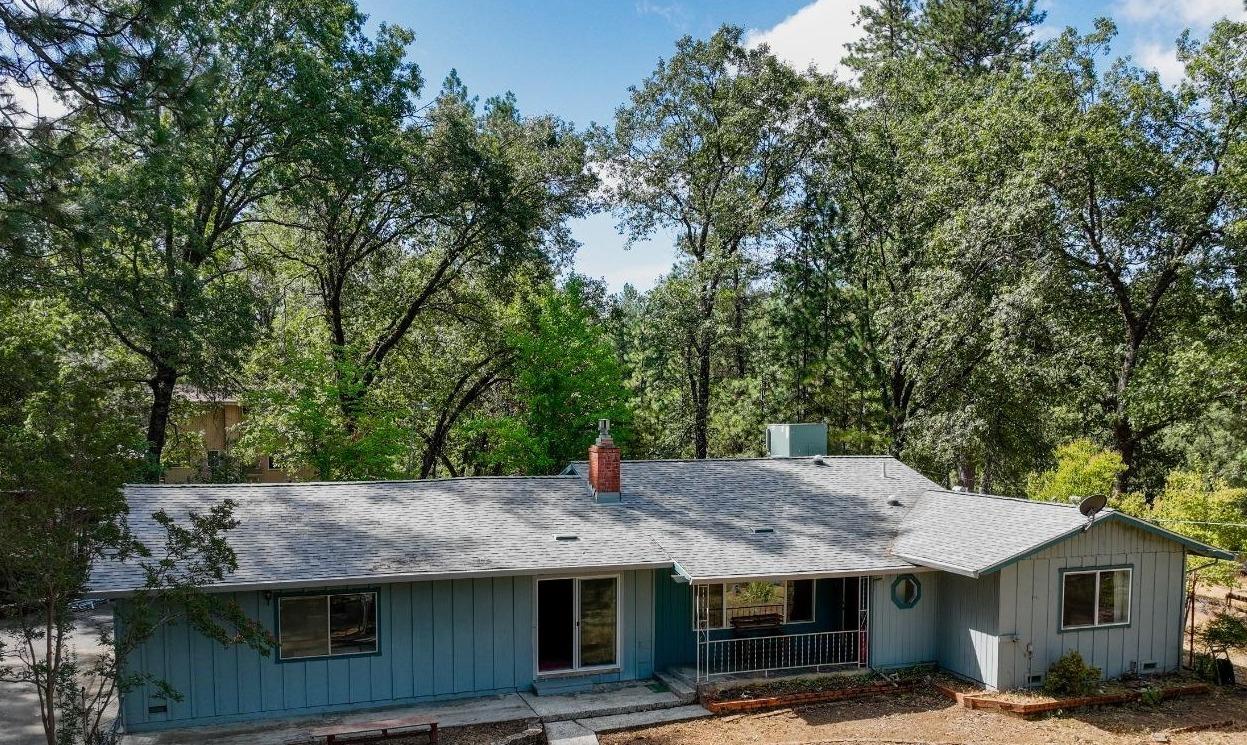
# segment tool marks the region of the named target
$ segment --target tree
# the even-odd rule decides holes
[[[1030,390],[1001,385],[1028,378],[1014,361],[1032,341],[1024,331],[1042,306],[1045,289],[1030,243],[1037,211],[1027,202],[1002,197],[999,186],[1018,165],[1013,116],[999,106],[1004,93],[1022,83],[1019,69],[958,71],[938,50],[924,49],[919,42],[938,20],[903,3],[884,3],[863,13],[865,35],[848,58],[858,74],[842,105],[835,87],[824,83],[820,112],[825,134],[809,171],[806,193],[825,194],[840,210],[828,238],[834,240],[835,293],[840,297],[840,337],[856,348],[844,360],[870,393],[869,427],[886,438],[890,452],[912,459],[937,478],[954,471],[956,480],[966,487],[1024,473],[1044,440],[1023,435],[1020,422],[1000,412],[1023,411],[1038,400]],[[994,48],[1007,49],[1024,34],[1030,19],[1003,11],[991,24]]]
[[[1078,336],[1086,372],[1077,375],[1087,408],[1095,411],[1124,463],[1114,490],[1129,493],[1140,476],[1140,454],[1168,427],[1194,419],[1216,402],[1229,400],[1241,390],[1241,321],[1232,269],[1238,265],[1243,204],[1240,197],[1243,143],[1247,141],[1247,102],[1241,94],[1247,72],[1243,51],[1247,25],[1219,22],[1202,46],[1184,37],[1179,50],[1188,75],[1176,89],[1165,88],[1154,74],[1119,63],[1102,76],[1096,73],[1095,60],[1116,29],[1102,20],[1094,34],[1082,38],[1068,31],[1039,60],[1032,84],[1016,106],[1032,116],[1019,130],[1036,135],[1024,170],[1035,194],[1049,202],[1050,228],[1043,240],[1069,274],[1068,323]]]
[[[143,440],[116,408],[94,369],[66,362],[62,308],[16,303],[6,298],[0,318],[0,530],[0,603],[14,610],[17,622],[0,642],[0,658],[15,657],[17,665],[0,664],[0,678],[34,687],[48,745],[99,742],[108,707],[120,693],[141,682],[125,670],[126,655],[161,625],[184,619],[219,641],[248,643],[263,649],[268,637],[262,627],[220,596],[204,595],[198,588],[234,569],[233,556],[221,534],[233,526],[228,502],[203,515],[191,515],[186,528],[164,513],[155,517],[166,528],[167,542],[155,552],[134,540],[126,528],[126,503],[119,486],[142,462]],[[102,639],[108,650],[99,660],[85,666],[66,644],[75,623],[70,604],[85,593],[92,568],[99,561],[131,560],[144,590],[127,606],[121,635]]]
[[[1027,480],[1026,495],[1031,499],[1067,503],[1074,497],[1080,498],[1095,495],[1109,496],[1120,472],[1124,467],[1117,452],[1104,449],[1088,439],[1078,439],[1055,448],[1056,465],[1053,469],[1031,474]]]
[[[812,145],[807,110],[808,97],[804,79],[764,49],[745,49],[739,28],[723,27],[707,41],[681,38],[671,61],[662,61],[641,86],[631,89],[628,103],[617,110],[613,129],[598,128],[595,138],[609,202],[620,219],[620,229],[632,240],[639,240],[660,229],[676,232],[676,248],[685,261],[679,272],[691,304],[678,323],[686,358],[685,383],[692,406],[690,432],[694,457],[705,458],[708,453],[715,352],[722,340],[724,293],[744,290],[732,284],[742,271],[748,275],[749,249],[770,239],[784,223],[793,197],[798,169]]]
[[[1016,63],[1033,59],[1039,47],[1033,40],[1032,30],[1044,21],[1047,13],[1036,10],[1037,0],[926,0],[922,8],[920,21],[917,26],[918,46],[928,55],[941,60],[958,73],[979,73],[990,70],[1004,70]]]
[[[455,319],[475,312],[460,296],[468,284],[488,280],[499,294],[528,275],[546,276],[568,256],[573,245],[565,220],[583,214],[593,178],[584,168],[584,144],[569,125],[551,116],[524,118],[510,96],[489,99],[481,109],[452,72],[429,112],[417,117],[418,70],[402,61],[409,33],[385,30],[377,44],[356,39],[350,66],[326,66],[322,74],[335,84],[326,87],[336,93],[320,102],[318,117],[345,120],[339,132],[313,140],[289,170],[290,192],[274,203],[270,218],[301,233],[276,250],[315,289],[322,308],[326,337],[339,377],[339,402],[345,426],[351,431],[367,398],[385,376],[388,362],[427,316]]]
[[[1158,523],[1163,527],[1228,551],[1241,552],[1247,549],[1247,489],[1230,487],[1222,482],[1194,472],[1179,470],[1169,475],[1162,490],[1149,505],[1142,495],[1136,494],[1117,500],[1116,506],[1133,515]],[[1232,586],[1237,585],[1241,562],[1216,560],[1199,567],[1201,576],[1217,584]]]
[[[591,303],[590,289],[582,278],[574,277],[561,289],[545,289],[517,304],[513,315],[520,321],[507,340],[513,360],[499,392],[501,412],[485,411],[466,427],[468,433],[475,431],[486,434],[487,442],[477,457],[487,469],[496,469],[504,473],[554,474],[574,460],[582,460],[598,419],[610,418],[615,439],[626,442],[626,409],[619,362]]]
[[[177,108],[160,106],[161,96],[119,126],[89,108],[78,125],[82,135],[106,141],[83,166],[76,194],[84,225],[71,239],[51,244],[39,259],[36,275],[45,291],[60,292],[104,320],[117,343],[134,356],[134,375],[151,389],[147,435],[152,478],[158,473],[175,386],[184,378],[206,390],[226,389],[255,333],[254,299],[247,271],[247,227],[256,220],[255,206],[281,189],[277,168],[290,158],[294,145],[310,135],[309,103],[322,94],[302,80],[315,59],[339,53],[343,36],[364,21],[346,0],[274,4],[242,0],[210,4],[157,28],[159,39],[195,51],[184,60],[192,93],[190,102]]]

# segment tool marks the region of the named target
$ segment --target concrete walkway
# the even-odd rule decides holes
[[[0,682],[0,745],[47,745],[41,722],[37,694],[32,685]],[[84,664],[89,664],[104,651],[99,642],[99,632],[112,626],[111,606],[104,604],[92,610],[75,613],[75,627],[68,640],[69,646],[75,650]],[[4,636],[6,642],[14,642],[13,633],[17,626],[8,620],[0,629],[0,635]],[[20,665],[16,659],[1,659],[0,665]],[[115,715],[116,707],[114,703],[105,719],[110,719]]]
[[[391,707],[372,711],[252,721],[244,724],[191,727],[154,732],[128,734],[122,738],[122,745],[202,745],[205,741],[217,745],[283,745],[290,742],[309,739],[311,729],[340,724],[343,729],[361,729],[378,720],[412,716],[435,717],[443,728],[508,721],[537,720],[547,723],[547,734],[552,744],[565,730],[568,737],[557,740],[562,745],[596,745],[594,732],[645,725],[644,715],[659,715],[682,710],[683,719],[691,715],[710,716],[704,708],[686,706],[687,700],[662,686],[650,683],[625,686],[614,690],[539,696],[527,692],[403,707]]]

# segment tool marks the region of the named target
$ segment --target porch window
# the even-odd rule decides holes
[[[814,621],[814,579],[801,579],[774,582],[762,581],[697,585],[695,591],[698,602],[694,604],[694,629],[712,630],[730,628],[734,618],[772,616],[782,623],[805,623]]]
[[[814,580],[807,579],[805,580],[788,580],[786,587],[786,597],[787,601],[785,617],[786,623],[806,623],[815,621],[814,600]]]
[[[1078,570],[1065,572],[1063,576],[1062,593],[1062,629],[1074,629],[1104,626],[1127,625],[1130,621],[1131,568],[1112,568],[1114,569]]]
[[[298,595],[278,598],[278,639],[280,659],[285,660],[319,657],[377,653],[376,592]]]

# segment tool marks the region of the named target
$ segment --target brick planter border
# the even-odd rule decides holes
[[[936,683],[935,688],[945,695],[967,708],[975,710],[995,710],[1017,715],[1027,718],[1059,710],[1071,710],[1094,706],[1122,704],[1140,700],[1142,696],[1142,691],[1132,691],[1124,693],[1062,699],[1054,702],[1020,703],[993,699],[991,693],[970,694],[956,691],[949,687]],[[1160,689],[1161,700],[1210,693],[1210,686],[1201,683]]]
[[[789,694],[757,699],[711,700],[704,702],[704,706],[710,711],[717,714],[755,711],[804,704],[809,704],[856,698],[887,693],[907,691],[914,689],[914,683],[900,683],[896,685],[884,683],[870,686],[814,692]]]

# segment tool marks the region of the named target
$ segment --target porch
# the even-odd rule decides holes
[[[741,675],[768,676],[774,674],[861,668],[869,665],[870,587],[869,577],[834,577],[830,578],[782,578],[736,582],[693,583],[687,586],[691,600],[694,640],[693,681],[699,683]]]

